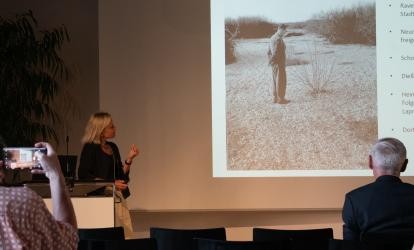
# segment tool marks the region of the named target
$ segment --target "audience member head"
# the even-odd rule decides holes
[[[84,135],[82,139],[82,143],[93,143],[100,144],[102,141],[102,135],[105,129],[106,128],[112,124],[112,118],[110,114],[106,112],[99,112],[92,114],[86,126]]]
[[[373,172],[375,177],[386,175],[400,176],[400,172],[404,172],[408,162],[406,149],[403,143],[399,140],[395,138],[381,138],[372,146],[369,158],[369,165]]]
[[[0,185],[4,184],[5,182],[5,173],[3,167],[3,160],[0,160]]]

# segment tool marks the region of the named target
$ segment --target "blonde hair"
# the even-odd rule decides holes
[[[92,114],[86,126],[84,134],[82,140],[81,140],[83,144],[87,143],[91,143],[100,144],[101,142],[101,135],[105,128],[112,122],[112,118],[110,114],[106,112],[98,112],[93,114]]]

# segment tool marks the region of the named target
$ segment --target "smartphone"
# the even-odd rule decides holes
[[[4,155],[4,166],[9,169],[42,169],[41,165],[34,153],[39,151],[45,153],[46,153],[46,148],[28,147],[3,147]]]

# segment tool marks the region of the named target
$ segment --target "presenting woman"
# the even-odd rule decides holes
[[[111,115],[105,112],[98,112],[91,116],[86,126],[84,135],[82,139],[83,146],[80,158],[80,162],[78,170],[78,178],[81,180],[114,180],[116,191],[116,193],[122,192],[121,203],[126,207],[125,199],[130,195],[128,187],[129,177],[129,172],[134,158],[140,153],[134,144],[132,144],[124,162],[122,162],[118,147],[115,143],[108,141],[110,139],[114,138],[116,134],[116,129],[113,123]],[[121,215],[121,217],[129,217],[129,211],[126,216],[125,212],[117,211],[117,215]],[[124,219],[117,216],[121,224]],[[133,228],[129,225],[127,229],[124,225],[126,231]],[[127,218],[128,222],[130,225],[130,218]]]

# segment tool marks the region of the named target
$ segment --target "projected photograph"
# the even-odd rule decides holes
[[[269,1],[226,0],[222,1],[212,1],[212,58],[213,138],[214,176],[249,175],[249,171],[260,177],[262,172],[274,176],[302,176],[369,175],[367,155],[372,144],[378,138],[377,117],[377,101],[375,0],[355,1],[311,1],[301,0],[283,1],[279,0]]]

